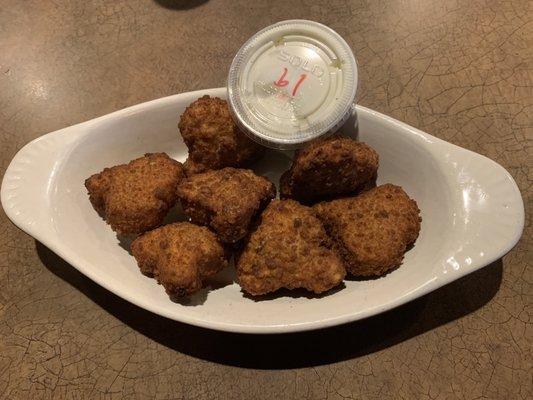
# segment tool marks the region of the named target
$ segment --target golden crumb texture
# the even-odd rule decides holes
[[[201,289],[204,285],[206,280],[220,271],[228,265],[227,254],[215,235],[209,229],[186,222],[180,222],[167,225],[145,233],[133,241],[131,248],[132,253],[136,260],[142,273],[148,276],[153,277],[163,286],[168,294],[172,296],[180,296],[189,295]]]
[[[342,257],[349,273],[356,276],[380,276],[385,274],[401,264],[405,252],[416,240],[419,234],[421,226],[420,211],[415,201],[410,198],[401,187],[390,184],[386,184],[377,187],[358,196],[319,203],[314,208],[334,242],[338,252]]]
[[[329,290],[341,284],[346,273],[341,259],[334,250],[321,222],[315,215],[312,209],[302,205],[292,200],[273,200],[262,214],[260,223],[255,231],[249,237],[237,261],[238,282],[244,291],[251,295],[264,295],[282,288],[291,289],[302,288],[315,293],[321,293]]]
[[[189,156],[185,163],[186,173],[190,175],[224,167],[241,167],[247,165],[259,157],[263,151],[262,147],[247,137],[236,125],[230,113],[227,101],[218,98],[205,95],[189,105],[181,116],[178,126],[182,137],[189,150]]]
[[[182,164],[163,153],[149,153],[128,163],[105,169],[99,173],[93,175],[85,181],[91,203],[95,209],[118,234],[138,234],[159,226],[168,212],[175,204],[177,200],[176,188],[185,175]]]
[[[275,185],[266,178],[256,175],[250,170],[227,167],[223,169],[194,175],[184,180],[178,189],[178,196],[185,214],[190,217],[192,222],[210,227],[224,243],[234,243],[241,239],[247,234],[250,227],[256,217],[276,195]]]
[[[310,203],[353,193],[375,186],[375,182],[379,163],[379,157],[375,150],[364,143],[356,141],[351,138],[335,135],[328,138],[315,140],[304,148],[296,153],[290,169],[283,174],[280,180],[280,198],[292,198],[303,203]]]

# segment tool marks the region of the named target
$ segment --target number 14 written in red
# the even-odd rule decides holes
[[[274,82],[274,86],[275,85],[279,87],[284,87],[289,85],[290,84],[289,80],[285,79],[287,75],[288,71],[288,69],[287,68],[283,68],[283,72],[279,79]],[[292,97],[296,96],[297,93],[299,88],[306,78],[308,76],[305,74],[301,74],[298,79],[292,90]]]

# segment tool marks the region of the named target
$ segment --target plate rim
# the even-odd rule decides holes
[[[449,275],[449,279],[433,279],[413,293],[408,293],[384,304],[368,309],[361,313],[353,313],[299,323],[285,324],[241,324],[220,322],[183,315],[177,315],[137,299],[126,291],[115,287],[101,275],[95,274],[83,260],[77,260],[75,251],[67,251],[60,244],[53,240],[53,229],[44,234],[39,231],[34,220],[29,219],[27,214],[16,202],[18,186],[10,183],[23,181],[21,174],[21,164],[29,164],[24,157],[37,148],[45,145],[62,146],[58,151],[65,152],[71,145],[71,150],[79,139],[90,133],[89,128],[103,121],[115,118],[120,118],[174,102],[178,98],[190,97],[192,99],[204,94],[225,97],[226,87],[180,93],[135,105],[43,135],[31,141],[20,149],[12,159],[3,176],[0,197],[5,214],[17,227],[42,243],[81,273],[99,285],[125,300],[141,308],[170,319],[204,328],[228,332],[262,334],[273,334],[315,330],[344,324],[367,318],[395,308],[425,295],[441,287],[489,265],[509,252],[521,238],[525,222],[524,204],[520,191],[514,179],[504,167],[487,157],[438,138],[393,118],[363,106],[356,105],[357,111],[373,118],[380,119],[402,130],[406,130],[413,134],[419,135],[432,142],[489,162],[508,182],[513,191],[510,202],[515,206],[518,219],[513,234],[497,254],[470,268],[462,268]]]

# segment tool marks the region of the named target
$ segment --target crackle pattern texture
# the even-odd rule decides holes
[[[526,231],[516,248],[494,264],[401,308],[361,322],[322,331],[280,336],[246,336],[208,331],[165,320],[121,300],[89,281],[42,245],[15,228],[0,211],[0,399],[328,399],[532,399],[533,273],[531,214],[532,210],[533,48],[533,2],[526,0],[330,0],[259,1],[241,0],[0,0],[0,175],[23,144],[43,134],[144,101],[179,92],[222,86],[233,54],[252,33],[271,23],[288,18],[307,18],[326,23],[343,35],[355,51],[360,67],[359,102],[451,142],[493,158],[508,169],[518,183],[526,205]]]

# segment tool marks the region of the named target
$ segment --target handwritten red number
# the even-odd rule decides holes
[[[279,87],[284,87],[288,85],[289,83],[289,81],[284,79],[287,74],[288,71],[287,68],[284,68],[284,71],[280,78],[276,81],[275,80],[274,84]]]
[[[283,72],[281,76],[278,80],[274,82],[274,86],[275,85],[279,87],[284,87],[290,84],[289,80],[285,79],[286,76],[288,72],[288,68],[283,68]],[[292,91],[292,96],[295,97],[300,86],[306,78],[308,76],[305,74],[301,74]]]
[[[296,94],[300,85],[301,85],[306,78],[308,76],[305,74],[301,74],[299,79],[294,87],[293,92],[292,90],[292,95],[293,97],[297,95]]]

